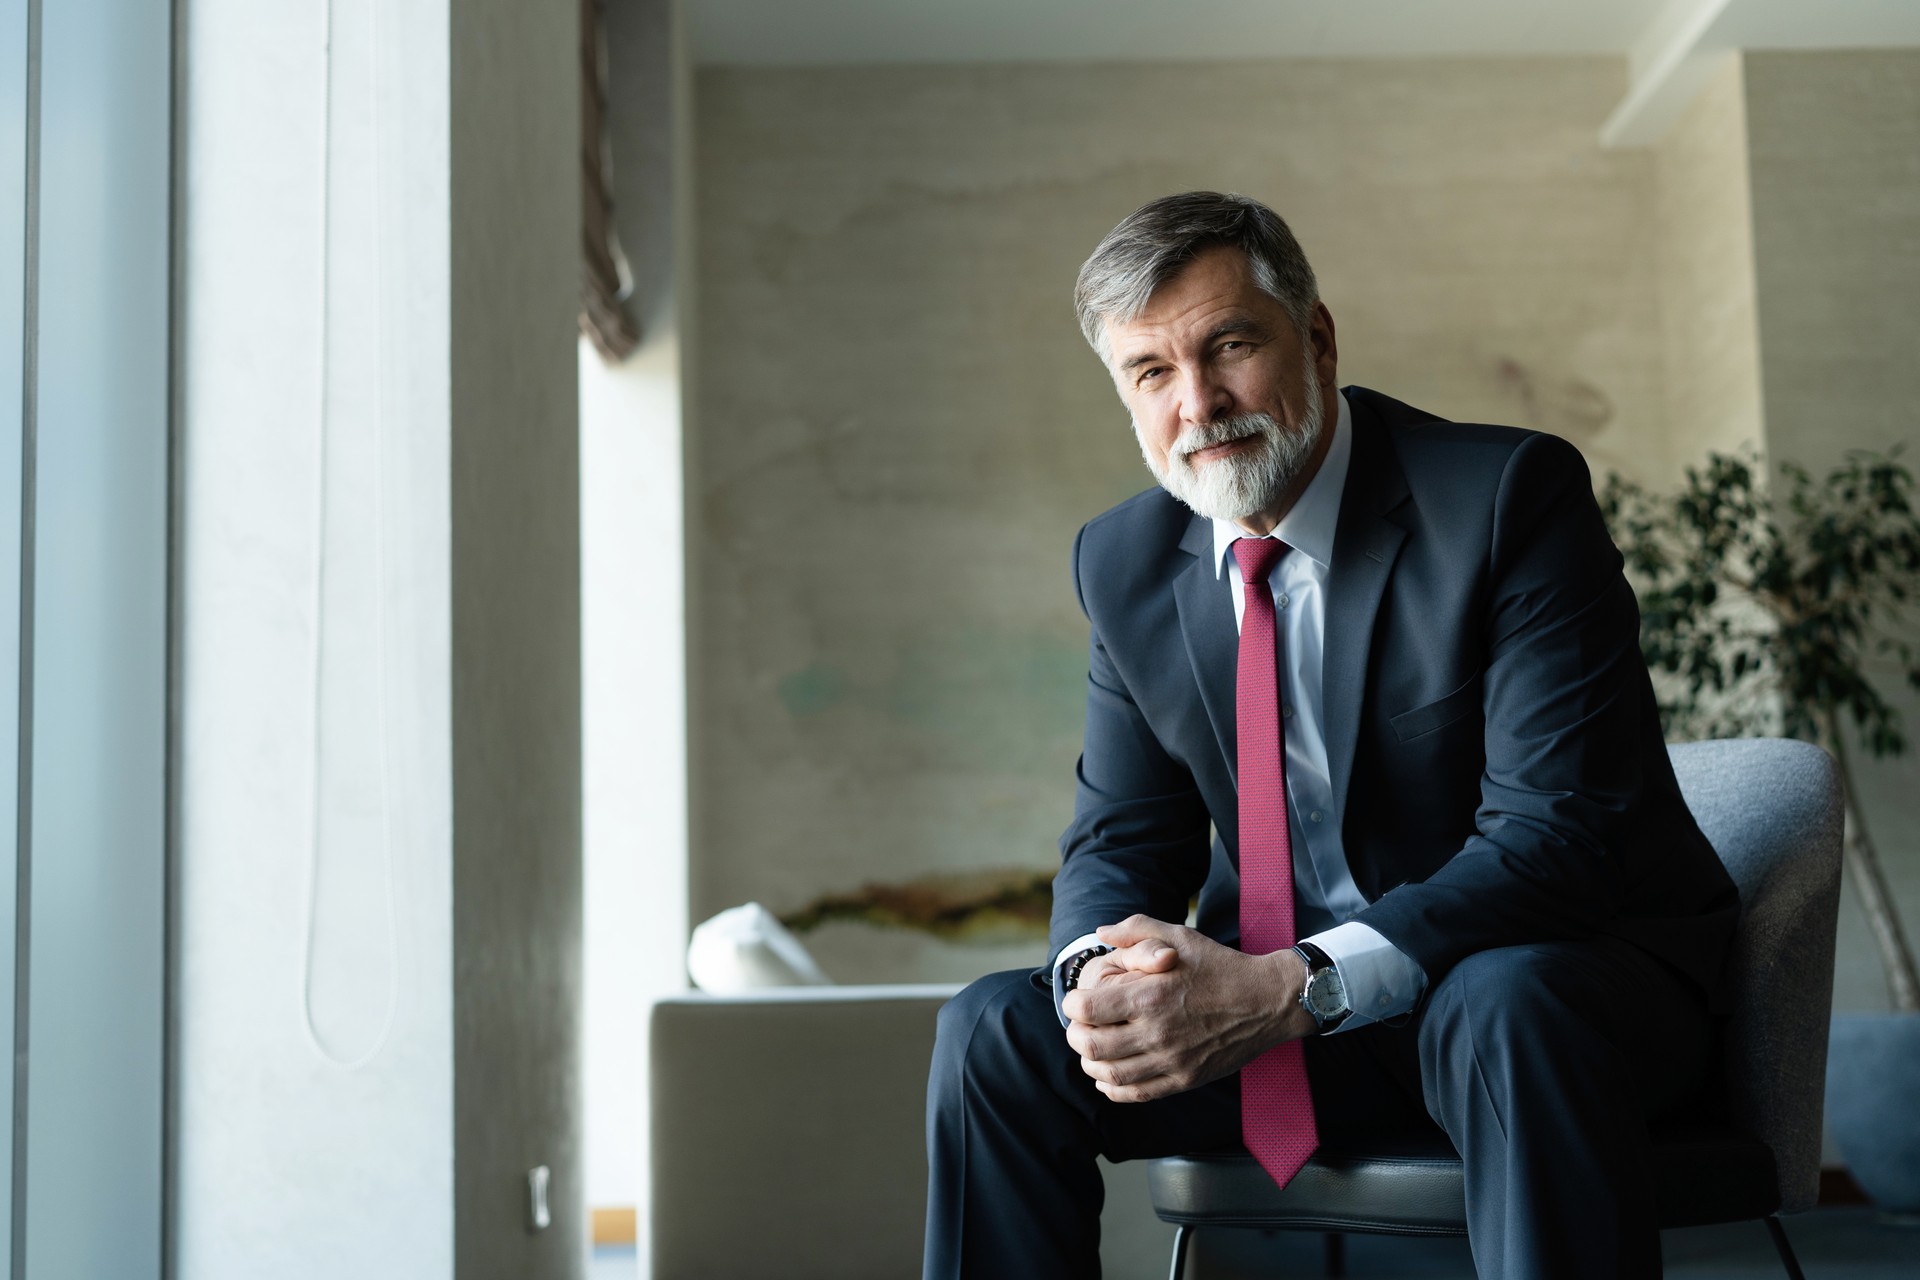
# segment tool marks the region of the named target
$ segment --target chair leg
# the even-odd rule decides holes
[[[1325,1275],[1336,1280],[1346,1276],[1345,1265],[1345,1236],[1340,1233],[1329,1232],[1324,1234]]]
[[[1182,1280],[1185,1267],[1186,1254],[1190,1238],[1191,1229],[1188,1225],[1182,1224],[1177,1227],[1169,1280]]]
[[[1790,1280],[1805,1280],[1805,1277],[1783,1227],[1776,1215],[1768,1215],[1765,1220],[1766,1225],[1787,1274]]]

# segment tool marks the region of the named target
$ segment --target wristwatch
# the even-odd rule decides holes
[[[1301,1004],[1314,1019],[1320,1033],[1331,1032],[1347,1019],[1352,1009],[1340,975],[1332,960],[1322,949],[1310,942],[1300,942],[1293,949],[1306,963],[1307,975],[1300,997]]]

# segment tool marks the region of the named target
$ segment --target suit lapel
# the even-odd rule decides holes
[[[1406,481],[1378,413],[1364,393],[1348,399],[1354,417],[1352,450],[1329,573],[1323,649],[1322,691],[1330,785],[1336,813],[1344,813],[1363,706],[1375,621],[1384,591],[1408,532],[1386,516],[1410,496]],[[1238,636],[1229,587],[1215,573],[1211,522],[1194,515],[1179,545],[1194,559],[1174,579],[1174,592],[1184,642],[1198,688],[1230,775],[1237,779],[1237,723],[1235,693]]]
[[[1238,638],[1229,586],[1217,576],[1212,560],[1213,538],[1211,523],[1198,515],[1193,517],[1179,546],[1194,558],[1174,581],[1174,593],[1188,657],[1223,757],[1231,770],[1236,758],[1237,729],[1235,695]]]
[[[1361,396],[1350,400],[1353,416],[1352,451],[1328,578],[1323,650],[1322,689],[1329,781],[1336,813],[1344,814],[1367,681],[1368,665],[1378,609],[1407,532],[1385,516],[1409,496],[1406,481],[1383,426]]]

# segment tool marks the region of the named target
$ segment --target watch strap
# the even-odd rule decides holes
[[[1324,950],[1310,941],[1303,940],[1296,943],[1293,949],[1300,954],[1307,965],[1310,974],[1323,969],[1335,967],[1333,960]]]
[[[1338,967],[1326,952],[1315,944],[1307,941],[1299,941],[1292,947],[1306,965],[1307,974],[1300,996],[1300,1003],[1315,1021],[1318,1032],[1323,1034],[1338,1028],[1353,1012],[1349,996],[1346,1008],[1324,1018],[1314,1007],[1309,997],[1317,975],[1331,970],[1338,977]]]

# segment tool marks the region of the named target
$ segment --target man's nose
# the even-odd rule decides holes
[[[1214,422],[1230,413],[1232,408],[1232,395],[1225,385],[1213,377],[1204,368],[1188,375],[1184,382],[1180,416],[1184,423],[1202,425]]]

